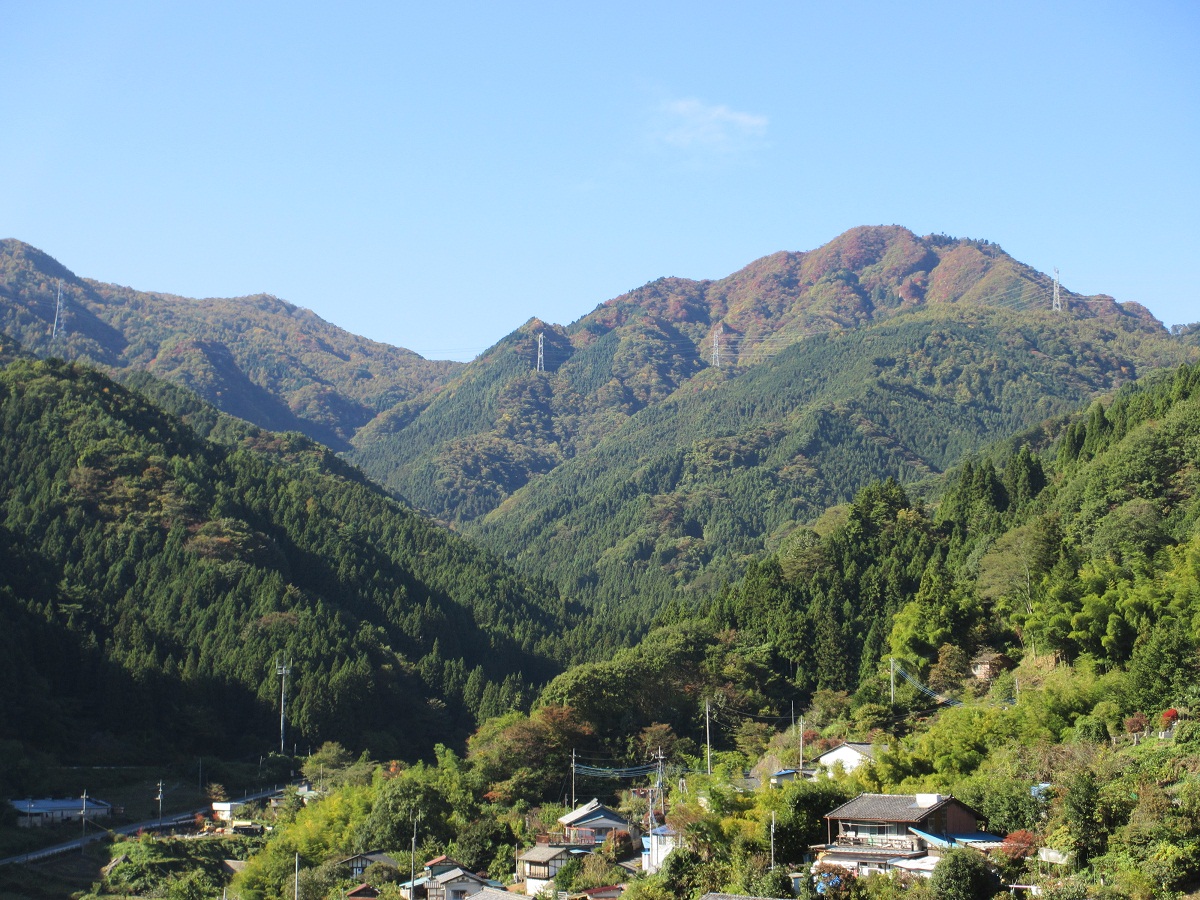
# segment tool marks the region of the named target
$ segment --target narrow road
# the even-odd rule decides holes
[[[12,864],[33,862],[73,850],[78,850],[86,844],[103,838],[110,833],[125,834],[133,834],[139,831],[152,831],[176,826],[193,821],[197,815],[211,813],[211,805],[163,818],[161,824],[157,817],[114,828],[106,828],[102,825],[97,825],[96,830],[83,837],[30,852],[0,859],[0,866]],[[239,801],[246,802],[282,795],[283,787],[274,787],[246,795]]]

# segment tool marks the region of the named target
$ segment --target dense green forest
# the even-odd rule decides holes
[[[660,874],[632,881],[632,900],[697,897],[709,889],[787,897],[791,887],[783,876],[824,833],[823,814],[860,791],[952,793],[973,806],[1006,841],[979,872],[991,896],[997,881],[1038,882],[1050,898],[1174,898],[1200,878],[1200,726],[1193,722],[1200,700],[1200,366],[1186,366],[1141,380],[1110,399],[1012,437],[954,469],[932,508],[914,500],[894,481],[876,482],[754,562],[743,579],[699,605],[675,601],[644,640],[604,661],[578,665],[547,684],[530,713],[512,712],[479,727],[462,755],[442,748],[435,764],[392,767],[346,766],[328,799],[279,822],[273,837],[232,885],[244,898],[275,898],[290,888],[290,863],[298,852],[313,896],[331,895],[347,882],[334,861],[354,846],[381,846],[407,864],[411,816],[422,809],[420,858],[446,851],[501,878],[511,871],[512,852],[558,816],[572,749],[611,767],[642,761],[663,750],[673,773],[666,817],[685,841]],[[753,791],[742,771],[770,772],[845,738],[874,742],[876,760],[847,775]],[[846,885],[848,898],[943,897],[965,861],[960,850],[932,882],[878,875]],[[637,817],[646,813],[646,800],[611,781],[583,780],[581,786]],[[578,889],[621,877],[602,852],[563,878]],[[702,747],[705,703],[713,710],[715,769],[708,777]],[[1007,661],[999,674],[973,676],[969,661],[985,652]],[[1068,865],[1046,867],[1029,857],[1040,846],[1070,854]],[[889,696],[891,660],[934,695],[903,679]],[[770,869],[770,847],[787,868]]]
[[[466,368],[438,395],[384,412],[356,435],[351,459],[411,502],[472,535],[526,571],[547,577],[587,608],[603,609],[597,630],[578,632],[577,652],[605,653],[615,632],[623,643],[637,638],[657,610],[678,594],[700,596],[739,576],[750,556],[777,547],[793,527],[850,498],[872,480],[890,477],[907,484],[947,470],[973,449],[1076,407],[1154,368],[1196,358],[1195,342],[1166,330],[1138,305],[1067,294],[1065,314],[1049,310],[1049,281],[987,242],[916,236],[901,228],[856,228],[810,254],[776,254],[716,283],[663,278],[607,303],[566,329],[532,320]],[[544,338],[545,372],[533,371],[538,334]],[[724,354],[711,356],[714,335]]]
[[[691,897],[716,889],[782,896],[786,888],[765,861],[772,812],[783,859],[795,863],[832,805],[859,791],[952,791],[985,814],[993,831],[1017,836],[998,860],[1007,878],[1037,878],[1020,849],[1043,845],[1075,855],[1046,885],[1049,897],[1168,897],[1200,876],[1200,742],[1193,719],[1200,700],[1200,364],[1152,368],[1196,355],[1197,331],[1170,334],[1140,310],[1101,299],[1071,316],[1033,310],[1040,282],[991,245],[867,228],[811,254],[769,256],[727,284],[663,280],[610,303],[568,330],[531,323],[447,383],[418,386],[371,424],[432,480],[431,497],[459,497],[459,526],[504,550],[525,574],[421,517],[308,436],[264,431],[115,356],[113,377],[75,361],[37,360],[0,341],[0,691],[0,755],[14,763],[41,751],[58,760],[124,763],[178,751],[259,752],[277,739],[278,659],[292,663],[291,733],[319,750],[308,763],[327,795],[307,809],[292,801],[235,887],[245,898],[283,897],[298,852],[309,897],[345,888],[336,858],[377,846],[404,862],[414,812],[422,811],[422,855],[447,851],[503,877],[517,848],[553,824],[567,791],[572,750],[601,765],[637,764],[662,750],[673,771],[667,817],[688,843],[662,875],[636,882],[631,900]],[[744,771],[766,772],[847,737],[876,743],[876,762],[850,776],[753,793]],[[701,357],[713,310],[732,322],[798,317],[785,346],[749,348],[719,367]],[[100,889],[217,896],[223,875],[173,861],[150,888],[135,851]],[[645,799],[585,777],[578,787],[644,815]],[[612,880],[614,851],[570,875],[578,887]],[[536,331],[547,334],[547,373],[531,372],[525,354]],[[919,886],[860,884],[859,897],[923,896]],[[705,709],[710,710],[716,769],[704,777]],[[20,792],[28,766],[4,765],[0,785]],[[970,664],[986,656],[1010,671],[979,679]],[[806,306],[788,307],[800,285]]]
[[[269,747],[278,730],[278,660],[291,663],[289,731],[299,743],[336,738],[390,757],[427,753],[435,740],[460,740],[484,719],[527,704],[529,690],[559,669],[553,658],[565,612],[554,591],[531,584],[492,558],[401,506],[326,449],[300,434],[273,434],[223,414],[187,393],[144,374],[128,376],[144,394],[80,364],[17,358],[0,371],[0,575],[0,691],[0,734],[68,759],[128,761],[169,751],[221,747],[224,754]]]
[[[1168,357],[1184,347],[1136,322],[1063,319],[1052,314],[960,306],[917,312],[851,333],[812,336],[729,380],[710,370],[665,400],[638,413],[609,438],[524,488],[493,512],[464,528],[526,569],[547,574],[568,594],[605,609],[604,629],[618,625],[632,635],[681,588],[697,597],[737,575],[748,556],[780,545],[797,523],[814,520],[828,506],[847,502],[867,483],[888,477],[908,483],[946,470],[966,454],[1001,436],[1064,413],[1137,372],[1160,353]]]
[[[678,596],[700,598],[741,575],[755,554],[777,549],[795,527],[888,476],[910,488],[998,438],[1062,414],[1151,370],[1198,358],[1200,333],[1170,333],[1140,305],[1062,291],[1063,313],[1050,311],[1051,281],[987,241],[917,234],[892,226],[851,229],[815,251],[771,254],[719,281],[661,278],[601,305],[566,328],[532,319],[468,365],[429,363],[406,351],[357,338],[273,297],[194,301],[79,279],[46,255],[14,240],[0,245],[0,326],[35,352],[91,361],[117,372],[149,372],[194,391],[223,410],[270,429],[298,429],[332,447],[414,507],[470,535],[531,577],[545,579],[596,624],[569,628],[564,645],[570,658],[597,657],[639,639],[659,609]],[[65,333],[51,346],[48,336],[59,278],[67,301]],[[538,336],[543,339],[545,371],[536,371]]]

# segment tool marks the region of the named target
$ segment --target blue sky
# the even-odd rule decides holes
[[[1188,0],[1141,3],[906,3],[883,2],[671,3],[44,3],[6,3],[0,59],[0,235],[30,241],[82,276],[190,296],[278,295],[352,331],[436,358],[469,358],[533,316],[567,324],[613,296],[663,275],[716,279],[771,251],[812,249],[857,224],[883,224],[988,239],[1044,272],[1057,265],[1067,288],[1142,302],[1168,324],[1200,320],[1197,267],[1200,231],[1200,5]]]

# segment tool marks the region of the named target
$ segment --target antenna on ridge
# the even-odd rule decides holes
[[[1052,302],[1052,310],[1056,312],[1062,312],[1062,306],[1060,294],[1059,269],[1056,266],[1054,269],[1053,295]]]
[[[61,279],[59,279],[57,293],[56,308],[51,337],[52,342],[56,338],[62,305]]]
[[[536,369],[537,372],[544,372],[544,350],[543,346],[544,338],[544,333],[538,333],[538,349]]]

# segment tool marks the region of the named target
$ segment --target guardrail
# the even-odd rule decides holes
[[[171,828],[194,821],[196,816],[211,811],[211,807],[207,806],[164,818],[160,821],[156,818],[114,828],[109,828],[92,822],[100,830],[89,835],[59,844],[0,859],[0,865],[31,863],[80,849],[86,844],[101,840],[112,834],[133,834],[140,831],[155,831],[162,829]],[[254,792],[245,791],[241,802],[248,802],[282,794],[284,786],[277,785]]]

